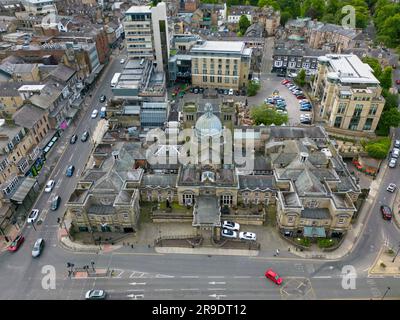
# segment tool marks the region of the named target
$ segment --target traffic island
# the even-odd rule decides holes
[[[114,276],[114,270],[101,268],[90,269],[90,267],[86,268],[75,268],[71,273],[69,270],[69,276],[73,279],[78,279],[97,278],[109,278]]]
[[[369,270],[369,275],[400,275],[400,258],[397,257],[398,251],[397,249],[393,249],[385,246],[381,248],[381,249],[373,265]]]

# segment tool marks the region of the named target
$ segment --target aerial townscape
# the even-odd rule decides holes
[[[400,2],[395,0],[163,0],[0,0],[0,300],[204,300],[221,302],[229,300],[400,300],[400,100]],[[193,310],[167,309],[156,303],[154,314],[187,314]]]

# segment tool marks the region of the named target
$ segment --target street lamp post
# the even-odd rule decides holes
[[[388,292],[391,288],[389,287],[388,286],[384,294],[381,299],[382,300],[383,300]]]
[[[392,261],[392,263],[394,263],[396,258],[400,251],[400,245],[399,243],[399,247],[397,251],[395,256],[394,257]]]

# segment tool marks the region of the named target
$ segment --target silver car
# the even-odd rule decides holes
[[[85,295],[85,299],[90,300],[102,300],[106,298],[106,292],[103,290],[88,290]]]
[[[232,230],[224,229],[222,229],[221,234],[224,237],[231,238],[235,238],[236,240],[237,236],[237,232]]]
[[[252,232],[240,232],[239,235],[239,239],[243,240],[247,240],[256,241],[256,234]]]
[[[44,247],[44,239],[40,238],[35,242],[33,249],[32,250],[32,257],[37,257],[41,254]]]
[[[391,168],[395,168],[397,163],[397,160],[395,158],[391,158],[389,162],[389,167]]]

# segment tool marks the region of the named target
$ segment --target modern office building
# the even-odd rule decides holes
[[[197,45],[193,46],[190,52],[192,59],[192,84],[195,86],[216,88],[239,89],[247,86],[249,78],[252,49],[246,47],[245,43],[241,41],[204,41]]]
[[[160,2],[155,7],[145,6],[132,6],[125,14],[124,26],[126,43],[129,59],[140,59],[147,58],[153,60],[156,65],[157,71],[166,71],[169,55],[169,39],[167,18],[166,11],[166,6],[164,2]]]
[[[319,117],[326,121],[326,126],[338,131],[356,132],[366,134],[374,132],[379,121],[384,105],[385,101],[381,94],[382,89],[379,80],[373,75],[371,67],[367,64],[362,62],[356,55],[342,55],[330,54],[318,58],[318,70],[312,85],[312,90],[313,94],[320,102],[317,110]]]

